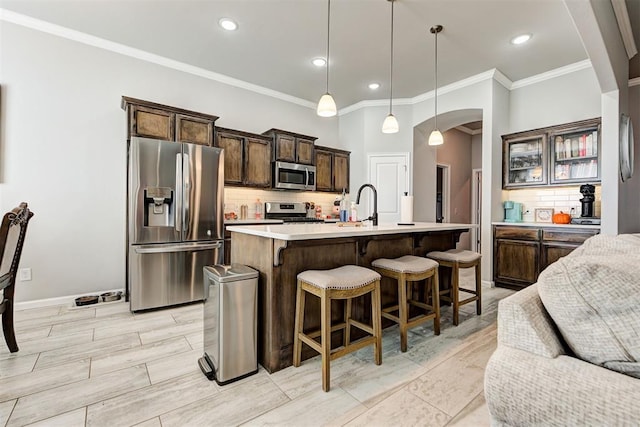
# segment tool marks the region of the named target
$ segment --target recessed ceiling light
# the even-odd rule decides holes
[[[511,39],[511,43],[515,45],[523,44],[531,39],[531,34],[521,34],[523,35],[519,35]]]
[[[380,86],[380,84],[378,83],[371,83],[368,85],[369,89],[373,90],[377,90]]]
[[[325,58],[317,57],[319,58],[314,58],[312,61],[313,65],[317,66],[318,67],[322,67],[326,65],[326,61]]]
[[[233,31],[237,29],[238,27],[237,23],[231,19],[227,18],[221,18],[219,21],[219,25],[224,29],[229,31]]]

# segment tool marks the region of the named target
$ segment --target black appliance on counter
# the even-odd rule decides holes
[[[595,188],[595,186],[590,184],[585,184],[580,186],[580,192],[584,198],[580,199],[581,205],[581,216],[578,218],[573,218],[571,221],[572,224],[590,225],[600,225],[600,218],[594,216]]]
[[[264,211],[265,213],[265,219],[277,219],[281,220],[285,223],[315,223],[324,222],[324,220],[315,217],[315,212],[311,212],[314,216],[307,216],[307,204],[302,202],[266,202]]]

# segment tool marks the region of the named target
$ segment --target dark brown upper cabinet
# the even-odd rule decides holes
[[[272,143],[271,137],[230,129],[218,128],[216,130],[216,139],[214,145],[225,150],[225,185],[245,186],[263,188],[270,188],[272,181],[271,169]]]
[[[600,174],[600,118],[586,120],[511,134],[503,136],[503,189],[507,189],[553,185],[567,185],[579,183],[599,183],[601,179]]]
[[[344,189],[349,193],[349,180],[350,152],[327,147],[315,146],[316,166],[316,191],[340,192]]]
[[[214,138],[214,123],[219,117],[151,102],[123,96],[121,105],[128,115],[128,140],[133,136],[137,136],[171,141],[192,143],[211,146]]]
[[[314,143],[317,138],[277,129],[270,129],[262,134],[267,135],[273,138],[273,160],[295,163],[311,165],[315,164],[315,154]]]

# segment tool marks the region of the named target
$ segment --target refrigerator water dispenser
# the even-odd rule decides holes
[[[173,227],[174,223],[173,196],[173,189],[166,187],[149,187],[144,190],[145,203],[144,222],[144,226],[162,226]]]

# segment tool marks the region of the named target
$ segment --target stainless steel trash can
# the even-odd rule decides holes
[[[257,293],[258,271],[241,264],[204,266],[204,288],[205,300],[203,306],[204,355],[198,362],[203,373],[211,380],[215,380],[220,386],[250,376],[258,371],[257,356]]]

